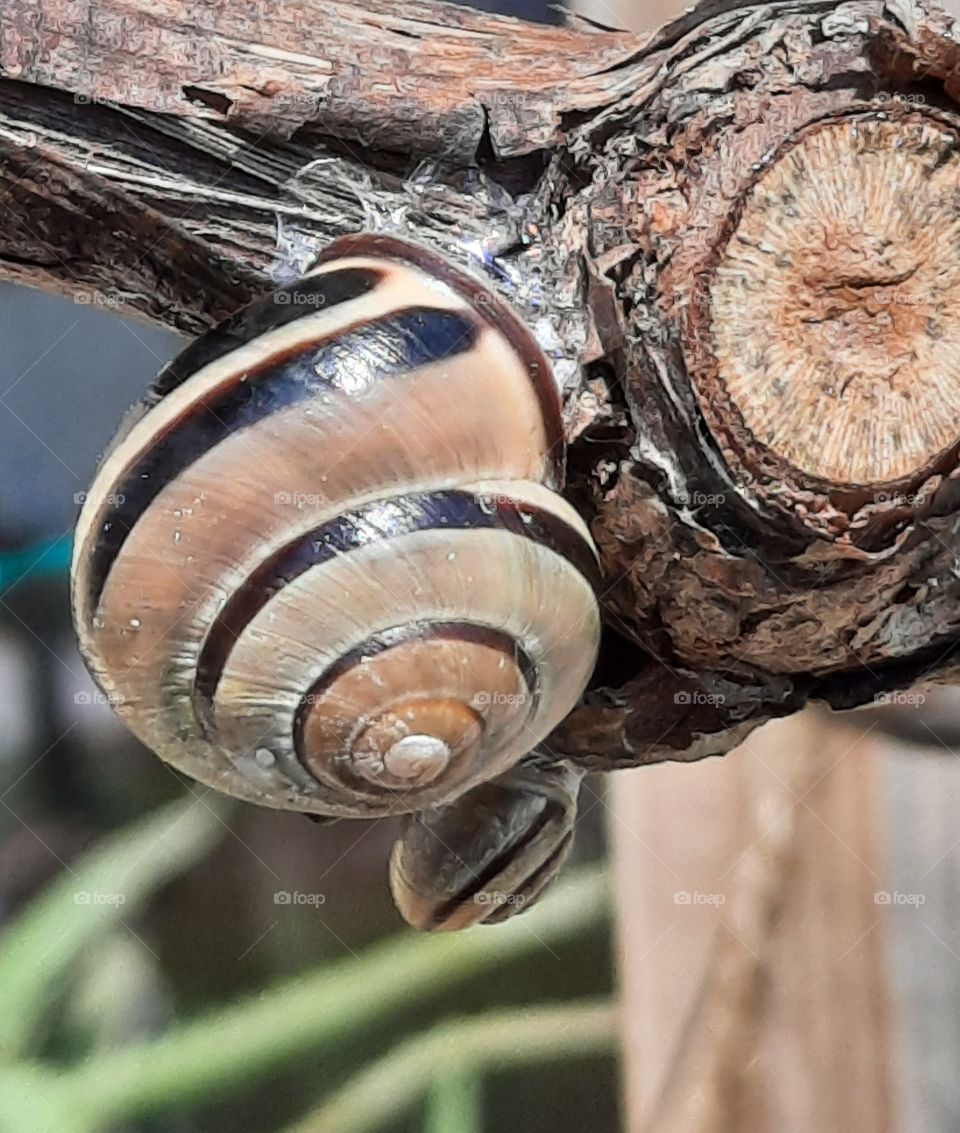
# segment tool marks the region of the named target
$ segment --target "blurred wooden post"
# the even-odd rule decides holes
[[[727,758],[694,765],[661,765],[616,776],[608,791],[617,883],[625,1055],[625,1099],[630,1133],[802,1133],[842,1129],[846,1133],[885,1133],[892,1128],[894,1041],[889,978],[890,953],[930,956],[931,936],[921,924],[875,903],[911,868],[901,865],[888,873],[881,848],[883,823],[891,803],[880,746],[850,724],[842,729],[815,712],[765,726]],[[577,12],[600,23],[637,32],[657,27],[683,10],[679,0],[578,0]],[[914,1078],[928,1086],[936,1051],[910,1024],[897,1052],[907,1063],[896,1068],[905,1090]],[[902,788],[909,769],[900,773],[901,795],[913,800],[912,819],[922,824],[944,779],[934,770],[930,790]],[[891,847],[916,867],[916,835],[904,834]],[[960,1034],[940,1010],[938,1036]],[[918,979],[932,989],[913,963],[911,987]],[[947,8],[960,13],[960,0],[948,0]],[[938,930],[952,941],[946,924]]]
[[[830,725],[823,717],[811,713],[767,725],[731,756],[693,766],[661,765],[617,777],[610,792],[619,912],[619,940],[625,1024],[625,1086],[630,1133],[787,1133],[842,1129],[846,1133],[883,1133],[891,1129],[891,1049],[882,900],[884,885],[878,840],[878,760],[872,739]]]

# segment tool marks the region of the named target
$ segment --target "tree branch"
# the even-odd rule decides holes
[[[845,709],[919,680],[952,678],[960,630],[957,443],[936,390],[952,364],[938,352],[953,336],[952,222],[935,210],[960,184],[957,174],[959,38],[949,17],[915,0],[793,0],[767,5],[711,0],[644,38],[588,27],[540,28],[439,3],[237,2],[8,0],[0,16],[0,276],[63,293],[102,293],[130,312],[192,335],[305,266],[328,239],[361,228],[397,230],[441,250],[481,277],[533,325],[565,390],[570,496],[591,523],[603,556],[607,640],[596,687],[550,743],[585,766],[617,766],[722,753],[765,718],[794,711],[812,697]],[[941,233],[942,272],[889,193],[893,184],[911,184],[913,207],[930,210],[915,231]],[[771,200],[805,215],[775,249],[764,221]],[[860,210],[818,196],[836,168]],[[822,181],[789,180],[801,166]],[[867,216],[862,202],[885,201]]]

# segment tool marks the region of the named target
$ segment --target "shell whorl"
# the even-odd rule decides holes
[[[558,396],[546,361],[517,317],[439,257],[398,241],[356,236],[336,243],[308,276],[248,308],[194,343],[164,369],[135,422],[121,432],[101,464],[78,521],[73,570],[73,604],[82,650],[99,683],[137,736],[171,763],[208,785],[267,805],[354,817],[415,810],[449,800],[512,766],[568,713],[584,689],[595,662],[600,623],[592,587],[598,561],[586,527],[560,495],[563,455]]]
[[[425,931],[454,931],[478,923],[497,923],[531,907],[558,874],[572,848],[582,770],[540,755],[536,751],[494,781],[482,783],[449,804],[408,818],[390,857],[390,880],[395,902],[408,924]]]

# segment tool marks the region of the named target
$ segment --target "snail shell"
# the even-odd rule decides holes
[[[478,923],[496,924],[532,906],[560,871],[572,847],[578,795],[584,773],[567,763],[547,761],[534,753],[495,780],[481,784],[449,805],[410,817],[390,859],[390,881],[395,903],[407,922],[420,930],[453,931]]]
[[[104,457],[78,520],[71,593],[82,653],[114,707],[140,739],[170,763],[208,785],[257,803],[321,814],[368,817],[435,807],[506,771],[543,739],[577,702],[593,670],[599,641],[595,550],[583,522],[560,495],[564,454],[558,394],[545,359],[521,321],[488,292],[433,253],[391,238],[360,236],[337,241],[307,276],[248,308],[194,343],[162,371],[153,390]]]

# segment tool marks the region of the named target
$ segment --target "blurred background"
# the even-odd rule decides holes
[[[300,816],[226,804],[181,778],[135,742],[97,694],[76,650],[69,620],[67,570],[72,525],[93,470],[123,413],[181,344],[175,337],[120,318],[115,310],[0,286],[0,769],[0,1132],[5,1133],[225,1133],[566,1131],[696,1133],[953,1133],[960,1128],[960,768],[954,754],[960,710],[950,693],[921,692],[844,718],[815,712],[762,729],[732,756],[700,765],[655,767],[586,783],[575,853],[557,893],[511,924],[454,937],[420,938],[403,927],[386,890],[386,859],[396,831],[390,822],[313,825]],[[583,6],[589,16],[610,26],[651,27],[671,14],[670,7],[623,3]],[[481,4],[542,21],[560,18],[544,3]]]
[[[36,1053],[67,1061],[164,1033],[173,1022],[301,972],[361,957],[372,942],[403,932],[386,887],[386,860],[396,831],[391,822],[314,825],[302,816],[240,805],[216,812],[207,791],[185,781],[134,740],[98,694],[79,657],[69,619],[67,565],[73,522],[97,460],[122,414],[181,343],[173,336],[122,320],[114,312],[2,285],[0,292],[0,335],[7,346],[0,367],[0,831],[0,926],[13,923],[50,881],[73,879],[73,914],[118,914],[81,949],[35,1030]],[[607,993],[611,985],[610,950],[602,918],[597,923],[563,945],[537,948],[435,994],[427,986],[409,1007],[323,1051],[322,1065],[308,1042],[264,1081],[234,1083],[216,1102],[129,1128],[171,1131],[276,1131],[402,1036],[425,1033],[435,1021],[482,1009]],[[618,1101],[613,1057],[594,1057],[557,1066],[550,1061],[493,1075],[482,1099],[485,1128],[506,1128],[514,1118],[525,1128],[617,1128]],[[194,800],[186,821],[204,826],[194,853],[171,865],[176,843],[143,849],[144,893],[163,887],[139,910],[126,861],[97,889],[85,884],[79,862],[107,839],[177,798]],[[601,823],[594,813],[577,852],[584,860],[601,854]],[[382,1129],[422,1129],[422,1107],[415,1106]],[[25,976],[0,962],[0,985]],[[0,994],[0,1015],[16,1006]]]
[[[458,962],[457,941],[442,940],[439,954],[403,927],[386,889],[386,861],[396,830],[391,822],[315,825],[302,817],[240,805],[215,811],[215,800],[171,771],[130,736],[98,694],[77,652],[69,617],[67,570],[73,524],[95,465],[125,409],[142,396],[159,367],[183,345],[175,336],[123,319],[107,305],[73,302],[0,284],[0,616],[0,930],[28,937],[34,900],[65,882],[56,929],[66,940],[47,940],[18,967],[16,949],[0,950],[0,1016],[35,1015],[24,1027],[0,1028],[0,1042],[61,1070],[170,1033],[177,1024],[304,974],[332,973],[338,988],[357,978],[352,967],[373,957],[372,945],[400,938],[436,958],[423,973],[423,986],[360,1027],[350,1022],[322,1042],[300,1033],[276,1036],[284,1056],[254,1051],[222,1087],[201,1082],[189,1102],[160,1100],[151,1113],[125,1115],[147,1103],[124,1102],[105,1128],[170,1133],[276,1133],[299,1120],[406,1038],[426,1039],[433,1025],[495,1010],[606,997],[613,985],[609,922],[602,914],[542,944],[532,927],[498,959],[445,978],[431,969]],[[329,1128],[402,1130],[549,1129],[619,1129],[616,1063],[608,1020],[592,1014],[598,1039],[587,1038],[580,1056],[549,1055],[509,1065],[510,1027],[500,1033],[501,1059],[481,1058],[492,1067],[433,1099],[429,1088],[404,1107],[396,1090],[386,1087],[387,1114]],[[5,1110],[0,1075],[0,1128],[24,1133],[45,1129],[26,1106]],[[576,853],[583,863],[603,855],[600,810],[588,817]],[[560,18],[537,0],[500,0],[489,7],[546,21]],[[123,838],[113,871],[90,883],[83,863],[112,845]],[[357,988],[357,1015],[390,993],[363,967],[371,983]],[[179,798],[188,810],[153,828],[148,817]],[[65,1133],[81,1127],[77,1111],[49,1116],[50,1128]],[[213,1058],[223,1038],[218,1035],[201,1040],[201,1057]],[[314,1009],[320,1021],[329,1007],[320,993]],[[550,1041],[558,1020],[547,1016],[543,1024]],[[69,928],[86,917],[94,927]]]

